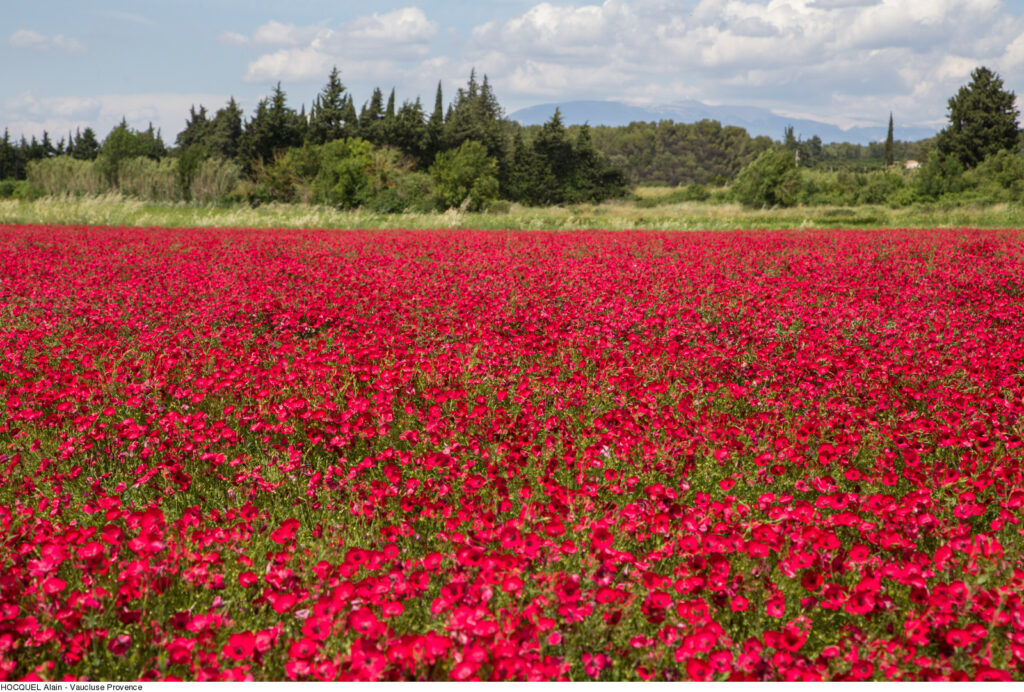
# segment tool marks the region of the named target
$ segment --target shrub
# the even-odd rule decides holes
[[[795,164],[793,154],[786,150],[770,149],[764,152],[739,174],[732,189],[733,197],[745,206],[754,207],[789,206],[795,204],[800,185],[800,177]]]
[[[30,200],[35,199],[43,195],[43,191],[39,188],[33,185],[28,180],[0,179],[0,199],[9,199]]]
[[[346,138],[332,141],[322,145],[320,153],[320,168],[316,179],[313,184],[313,200],[339,208],[353,208],[364,204],[373,197],[373,188],[370,179],[374,164],[373,155],[373,146],[368,142],[359,138]]]
[[[165,202],[182,201],[183,193],[180,185],[179,172],[177,161],[167,158],[159,162],[143,156],[122,161],[118,170],[118,189],[122,194],[144,200]]]
[[[71,194],[76,196],[101,194],[109,190],[106,179],[93,161],[77,160],[67,155],[33,161],[28,164],[27,177],[30,185],[49,195]]]
[[[191,200],[203,204],[208,204],[226,201],[237,186],[241,177],[240,168],[233,162],[217,157],[211,157],[200,162],[192,176],[189,191]]]
[[[486,148],[478,142],[468,139],[457,149],[439,153],[430,169],[430,174],[435,184],[435,195],[439,208],[444,209],[457,207],[472,211],[479,211],[498,196],[497,165],[494,159],[488,155]]]
[[[915,185],[918,197],[924,199],[935,200],[944,195],[961,192],[964,188],[963,167],[959,160],[953,155],[943,155],[934,149],[929,153],[926,163],[919,169]]]
[[[965,187],[977,188],[979,196],[996,201],[1013,201],[1019,199],[1024,188],[1024,157],[1007,150],[1002,150],[987,158],[974,169],[963,174]]]

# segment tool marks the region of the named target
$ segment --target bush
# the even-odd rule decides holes
[[[235,163],[218,157],[211,157],[200,162],[192,175],[189,190],[190,200],[202,204],[209,204],[228,201],[230,196],[237,186],[241,178],[241,171]]]
[[[183,151],[177,160],[177,169],[180,186],[186,199],[190,199],[190,189],[193,178],[201,163],[209,157],[209,152],[203,145],[193,144]]]
[[[498,198],[497,164],[495,160],[488,155],[487,150],[481,143],[468,139],[457,149],[439,153],[430,169],[430,173],[435,185],[435,196],[439,208],[444,209],[456,207],[471,211],[481,211],[491,200]]]
[[[667,194],[640,198],[635,198],[636,205],[640,208],[651,208],[671,204],[693,201],[704,201],[709,200],[712,194],[710,190],[702,184],[692,183],[684,187],[678,188]]]
[[[965,187],[975,189],[977,197],[993,201],[1015,201],[1020,199],[1024,188],[1024,158],[1010,151],[1002,150],[987,158],[974,169],[965,173],[963,179]]]
[[[894,203],[898,192],[904,187],[903,176],[893,172],[880,171],[867,174],[857,192],[857,204],[879,204]]]
[[[320,149],[320,168],[313,186],[313,200],[339,208],[354,208],[364,204],[373,198],[373,189],[370,178],[374,165],[372,144],[359,138],[346,138],[325,143]]]
[[[934,149],[929,154],[926,163],[919,169],[915,185],[918,198],[929,200],[936,200],[944,195],[959,193],[964,189],[963,166],[957,158],[951,155],[944,156]]]
[[[377,191],[374,197],[367,205],[371,210],[383,213],[394,213],[408,211],[424,213],[433,210],[435,206],[433,181],[429,175],[423,172],[409,171],[392,177],[393,185]]]
[[[181,201],[184,196],[180,185],[179,170],[176,161],[168,158],[158,162],[144,156],[121,161],[118,171],[118,190],[124,195],[144,200],[166,202]]]
[[[800,187],[800,177],[796,167],[793,154],[786,150],[770,149],[763,153],[739,174],[732,188],[733,197],[745,206],[754,207],[791,206],[796,203]]]
[[[67,155],[29,162],[27,170],[27,179],[30,185],[48,195],[58,195],[69,194],[78,196],[101,194],[108,191],[109,187],[103,174],[93,161],[77,160]]]
[[[33,185],[28,180],[0,179],[0,199],[34,200],[43,195],[43,191],[39,188]]]

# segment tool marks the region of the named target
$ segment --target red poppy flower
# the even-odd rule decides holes
[[[255,638],[252,632],[247,631],[239,633],[231,634],[228,641],[223,648],[223,652],[225,656],[233,660],[238,661],[248,659],[253,655],[255,643]]]

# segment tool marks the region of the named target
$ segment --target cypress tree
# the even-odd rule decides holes
[[[893,115],[890,113],[887,136],[885,144],[884,162],[886,166],[891,166],[894,162],[894,134]]]
[[[426,138],[424,149],[421,155],[420,164],[422,168],[427,168],[433,161],[443,144],[445,118],[444,114],[442,84],[439,80],[436,93],[434,109],[427,123]]]

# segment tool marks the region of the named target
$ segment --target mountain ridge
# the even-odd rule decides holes
[[[549,121],[557,106],[566,125],[576,125],[588,123],[592,126],[622,126],[636,121],[647,122],[667,120],[683,123],[691,123],[706,119],[719,121],[723,126],[736,126],[744,128],[752,137],[767,136],[775,140],[782,140],[786,126],[792,126],[797,137],[806,141],[816,135],[825,143],[847,142],[862,145],[884,141],[887,135],[887,125],[875,126],[857,126],[845,129],[832,124],[810,119],[787,117],[759,107],[730,105],[714,106],[691,100],[650,107],[633,106],[614,101],[576,100],[557,103],[541,104],[517,110],[507,117],[524,125],[537,125]],[[903,141],[916,141],[934,136],[938,130],[920,126],[901,126],[897,123],[894,127],[894,138]]]

